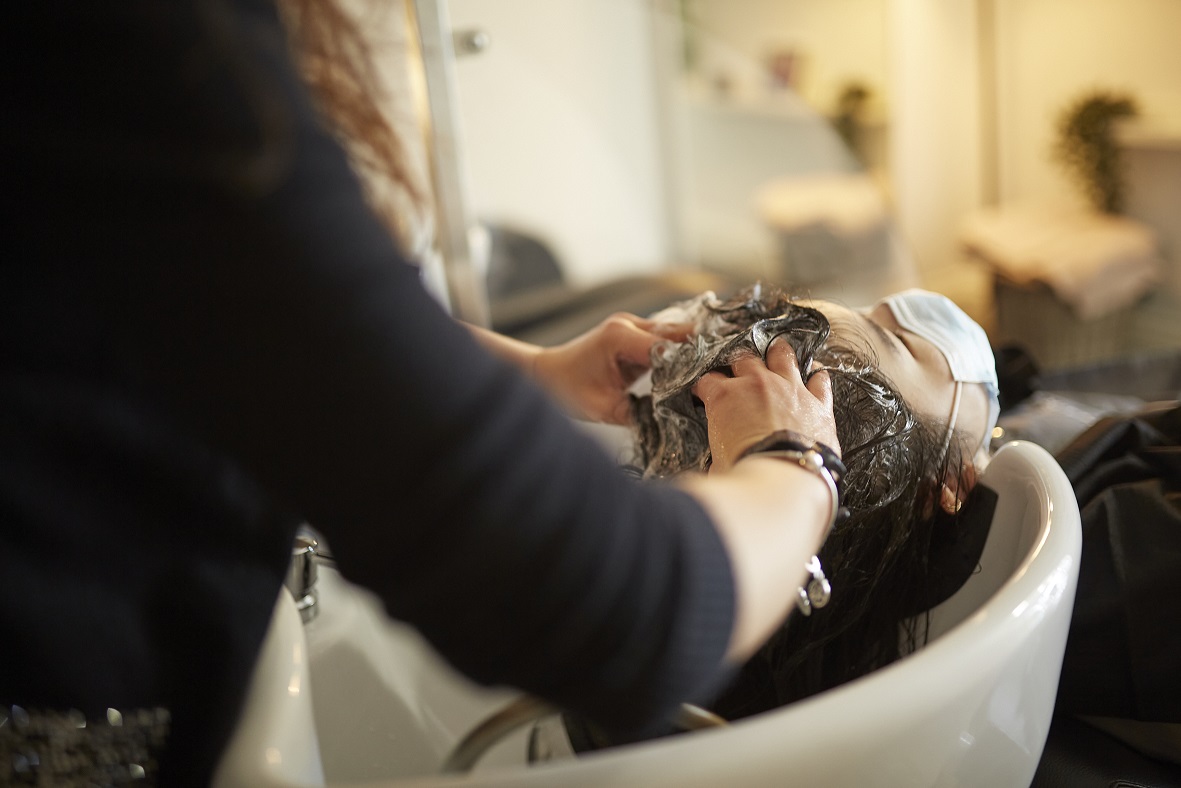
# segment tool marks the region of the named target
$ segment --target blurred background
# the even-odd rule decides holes
[[[1019,341],[1047,369],[1181,348],[1181,46],[1181,2],[1162,0],[439,0],[451,94],[442,140],[453,157],[452,189],[440,189],[440,225],[467,228],[472,270],[487,288],[488,311],[466,315],[536,341],[554,341],[616,307],[643,312],[687,293],[764,281],[857,306],[904,287],[918,286],[946,293],[985,326],[996,346]]]

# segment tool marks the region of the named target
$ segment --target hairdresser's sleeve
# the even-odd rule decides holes
[[[276,497],[325,532],[346,575],[378,592],[391,614],[415,624],[451,662],[480,682],[513,684],[619,728],[645,725],[682,700],[703,700],[718,687],[736,605],[730,566],[715,528],[695,500],[670,488],[632,483],[526,379],[487,355],[423,292],[416,269],[402,260],[369,210],[338,146],[320,130],[281,47],[270,47],[241,64],[249,80],[215,72],[171,106],[178,124],[191,116],[210,126],[200,140],[213,151],[178,182],[158,185],[157,199],[144,199],[141,179],[153,180],[151,169],[130,174],[115,198],[133,201],[135,253],[125,260],[110,302],[133,377],[208,442],[232,456]],[[255,176],[239,183],[229,172]]]

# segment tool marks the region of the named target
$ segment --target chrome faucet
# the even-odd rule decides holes
[[[285,585],[294,598],[302,620],[305,624],[313,619],[318,612],[317,602],[318,594],[316,587],[317,573],[317,557],[316,549],[320,544],[309,527],[303,526],[296,535],[292,549],[292,557],[289,566]]]

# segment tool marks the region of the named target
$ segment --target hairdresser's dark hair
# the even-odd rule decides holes
[[[395,97],[387,91],[375,65],[373,47],[355,12],[376,11],[377,4],[362,4],[360,8],[349,8],[340,0],[274,0],[285,31],[285,41],[253,40],[260,34],[243,20],[227,0],[200,0],[193,6],[204,33],[203,48],[188,56],[189,70],[199,78],[206,76],[201,69],[223,68],[229,71],[246,100],[254,126],[254,139],[236,151],[198,160],[200,174],[214,177],[243,195],[252,197],[274,191],[289,173],[295,155],[296,137],[292,108],[284,102],[282,86],[253,61],[252,48],[287,46],[326,128],[344,145],[354,168],[362,175],[374,208],[395,234],[399,232],[399,219],[373,201],[375,182],[403,193],[416,211],[429,203],[428,189],[416,178],[406,144],[381,107]]]
[[[736,718],[773,708],[849,681],[892,662],[926,640],[925,612],[929,607],[928,564],[932,535],[941,512],[936,493],[951,468],[958,476],[964,454],[959,440],[944,453],[945,426],[916,413],[880,369],[868,342],[829,336],[827,320],[819,313],[798,305],[781,289],[756,286],[708,307],[739,335],[774,330],[785,335],[795,349],[803,375],[813,363],[827,368],[831,377],[838,438],[847,470],[843,499],[851,514],[831,532],[818,555],[834,588],[830,603],[810,616],[792,615],[751,660],[713,708],[725,717]],[[708,465],[708,459],[678,443],[678,464],[671,468],[658,454],[668,451],[668,430],[704,431],[704,408],[673,403],[677,418],[661,422],[649,399],[635,402],[638,460],[643,467],[663,469],[656,476]],[[733,358],[733,347],[742,340],[729,339],[730,351],[700,361],[693,379]],[[654,391],[660,391],[660,365],[668,360],[667,347],[654,358]],[[687,352],[697,354],[710,349],[711,342],[700,341]],[[696,362],[681,357],[678,363],[691,366]]]

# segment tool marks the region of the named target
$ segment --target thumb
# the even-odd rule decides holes
[[[695,324],[687,322],[669,322],[667,323],[653,323],[649,328],[650,331],[662,338],[679,342],[683,342],[691,336],[696,329]]]
[[[650,367],[650,354],[652,346],[661,338],[633,324],[629,324],[620,334],[615,351],[616,358],[622,367],[639,367],[646,370]]]

